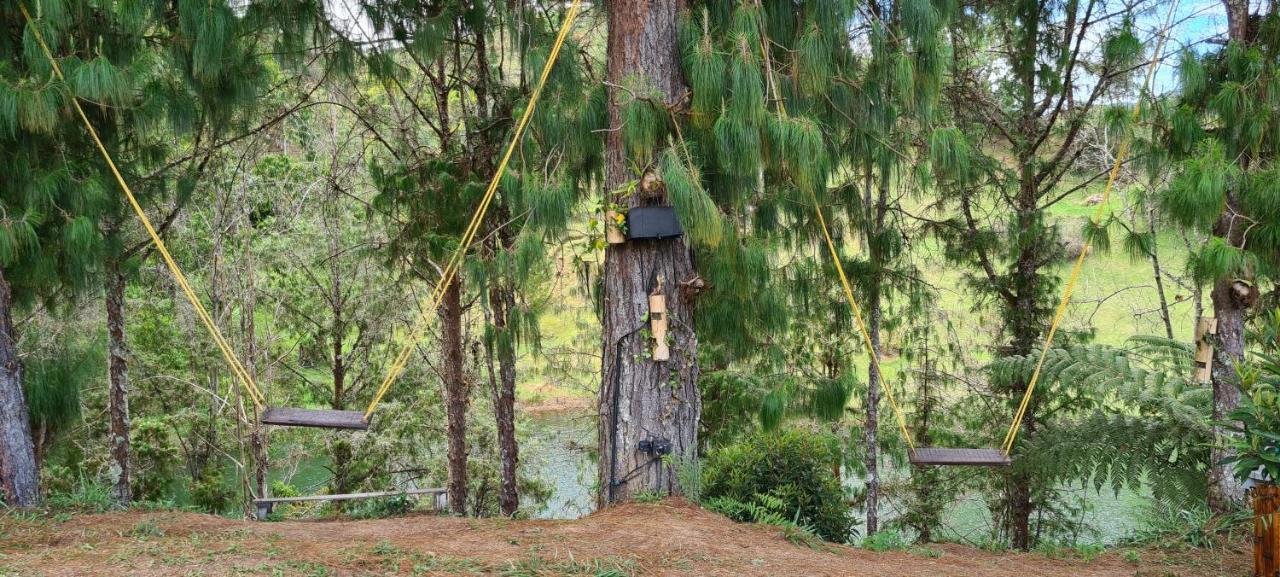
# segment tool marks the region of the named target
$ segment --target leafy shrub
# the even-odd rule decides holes
[[[114,505],[110,498],[108,486],[94,479],[81,478],[70,490],[64,490],[50,491],[46,500],[47,505],[53,510],[70,510],[88,512],[102,512],[110,510]]]
[[[783,431],[775,433],[752,433],[738,442],[711,453],[705,467],[702,493],[711,507],[738,521],[765,522],[753,517],[750,507],[763,507],[799,526],[811,527],[816,534],[830,541],[844,542],[855,532],[852,511],[846,506],[844,492],[832,469],[837,457],[835,446],[828,438],[801,431]],[[777,500],[781,507],[771,507],[772,500]],[[747,507],[730,507],[729,503],[736,503]]]
[[[716,497],[707,500],[703,505],[708,509],[739,521],[775,526],[783,529],[782,536],[793,544],[817,548],[821,541],[812,526],[799,524],[795,515],[787,517],[787,503],[780,498],[770,495],[756,495],[752,501],[744,502],[728,497]]]
[[[678,458],[674,463],[677,483],[682,495],[691,502],[700,503],[702,499],[703,487],[704,465],[703,461],[695,457]]]
[[[134,420],[132,434],[133,461],[134,465],[132,487],[135,499],[146,501],[159,501],[170,495],[180,457],[169,420],[165,417],[142,417]]]
[[[643,504],[650,503],[656,503],[661,501],[667,496],[663,493],[658,491],[646,490],[642,490],[632,494],[632,499],[634,502]]]
[[[293,485],[287,482],[279,480],[275,480],[270,483],[270,494],[274,497],[285,498],[292,497],[296,497],[300,495],[299,490]]]
[[[226,510],[236,497],[236,492],[224,482],[223,471],[209,466],[205,471],[203,477],[194,483],[191,492],[192,501],[199,508],[210,513],[219,513]]]
[[[1249,521],[1252,517],[1251,512],[1242,509],[1225,516],[1218,516],[1201,503],[1189,508],[1173,508],[1157,505],[1146,508],[1143,513],[1140,525],[1142,528],[1125,543],[1136,545],[1184,545],[1196,548],[1214,548],[1222,545],[1223,537]]]
[[[1229,442],[1236,453],[1227,460],[1234,466],[1234,472],[1237,478],[1244,481],[1261,468],[1266,478],[1274,482],[1280,479],[1280,356],[1259,353],[1256,362],[1247,364],[1240,368],[1242,399],[1240,406],[1229,415],[1230,425],[1239,435],[1229,437]]]
[[[865,549],[877,552],[896,551],[901,551],[909,549],[909,543],[899,532],[892,530],[883,530],[869,535],[862,541],[861,547]]]
[[[351,517],[361,519],[384,518],[402,516],[412,511],[416,503],[413,497],[403,494],[381,498],[373,499],[368,501],[360,502],[354,506],[350,512]]]

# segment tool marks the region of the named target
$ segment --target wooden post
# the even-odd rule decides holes
[[[666,361],[670,359],[670,351],[666,336],[668,327],[667,311],[661,278],[654,293],[649,296],[649,318],[651,331],[655,342],[652,351],[652,360],[657,361]]]
[[[1196,330],[1196,343],[1197,347],[1195,355],[1193,377],[1196,382],[1207,383],[1211,382],[1211,374],[1213,354],[1213,346],[1208,336],[1217,334],[1217,325],[1216,318],[1210,317],[1202,317],[1198,319]]]
[[[1280,487],[1273,484],[1263,484],[1252,488],[1255,514],[1254,543],[1255,577],[1280,577],[1280,525]]]

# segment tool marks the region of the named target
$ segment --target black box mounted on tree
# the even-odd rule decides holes
[[[627,240],[658,240],[682,237],[683,232],[674,208],[670,206],[634,207],[627,212]]]

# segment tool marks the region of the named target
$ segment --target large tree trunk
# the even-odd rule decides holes
[[[128,393],[127,352],[125,321],[125,296],[126,280],[117,259],[109,258],[106,264],[105,299],[108,335],[109,401],[110,426],[111,482],[110,497],[118,505],[128,505],[132,500],[130,457],[130,419]]]
[[[17,348],[17,340],[12,321],[12,294],[3,270],[0,268],[0,497],[8,506],[24,508],[38,506],[40,499],[37,468],[26,400],[23,388],[21,362]]]
[[[1232,473],[1231,466],[1222,462],[1234,453],[1226,448],[1221,440],[1223,436],[1232,434],[1221,425],[1226,421],[1226,416],[1240,405],[1239,383],[1236,374],[1236,365],[1244,356],[1246,310],[1251,300],[1247,294],[1241,294],[1236,291],[1236,278],[1226,278],[1215,281],[1210,296],[1217,322],[1217,338],[1211,370],[1213,397],[1212,417],[1215,441],[1211,448],[1211,465],[1207,473],[1208,489],[1208,505],[1214,512],[1225,513],[1243,498],[1243,488]],[[1227,240],[1232,247],[1244,246],[1244,232],[1240,222],[1235,222],[1234,215],[1241,214],[1235,195],[1229,192],[1226,209],[1213,227],[1213,233]],[[1249,2],[1240,0],[1224,0],[1228,18],[1230,40],[1244,43],[1249,41]]]
[[[515,515],[519,506],[517,479],[518,463],[518,448],[515,425],[515,392],[516,376],[514,344],[506,337],[500,337],[494,345],[498,359],[498,378],[494,393],[494,409],[500,455],[501,481],[499,496],[500,512],[506,516]],[[508,319],[515,302],[512,292],[498,281],[490,291],[493,310],[493,322],[495,330],[500,335],[507,331]]]
[[[673,469],[662,464],[657,455],[639,450],[641,441],[667,441],[677,459],[696,456],[698,421],[701,407],[691,298],[680,287],[696,277],[689,248],[680,239],[655,241],[635,241],[607,248],[603,273],[603,376],[598,402],[599,414],[600,506],[626,499],[638,491],[678,492]],[[610,86],[622,85],[628,76],[640,76],[670,104],[683,97],[686,88],[680,72],[677,45],[677,18],[685,3],[680,0],[618,0],[607,3],[609,20],[607,56]],[[608,108],[610,129],[607,134],[606,191],[620,190],[625,183],[642,177],[628,170],[636,161],[622,148],[620,107],[630,93],[611,87]],[[671,356],[666,362],[651,361],[652,338],[646,338],[649,296],[661,282],[666,298]],[[611,200],[632,208],[661,201],[662,184],[650,181],[645,199],[635,195]]]
[[[1239,41],[1247,41],[1248,37],[1250,1],[1246,0],[1222,0],[1227,14],[1229,39]]]
[[[1215,281],[1210,296],[1217,322],[1217,332],[1211,371],[1213,399],[1212,416],[1214,437],[1219,440],[1211,446],[1211,465],[1207,473],[1208,489],[1208,504],[1213,511],[1223,513],[1230,511],[1244,496],[1243,487],[1233,474],[1231,465],[1222,461],[1234,453],[1224,445],[1223,437],[1233,434],[1223,427],[1228,415],[1240,405],[1241,397],[1236,370],[1237,365],[1244,356],[1246,311],[1252,299],[1245,285],[1237,283],[1237,279],[1227,278]],[[1215,227],[1214,233],[1228,240],[1232,246],[1241,247],[1244,242],[1241,226],[1232,227],[1232,214],[1239,214],[1235,207],[1235,199],[1228,196],[1228,208]]]
[[[443,336],[443,360],[442,364],[447,418],[447,453],[448,465],[447,496],[450,508],[456,515],[465,515],[467,507],[468,478],[467,467],[466,420],[470,397],[464,370],[465,360],[462,333],[461,281],[456,276],[445,289],[439,313],[441,317]]]

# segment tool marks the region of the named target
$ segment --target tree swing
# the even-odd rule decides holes
[[[895,416],[900,431],[909,448],[909,463],[918,466],[981,466],[1002,467],[1012,465],[1010,456],[1056,333],[1064,317],[1093,240],[1086,235],[1084,245],[1075,261],[1054,316],[1044,339],[1036,365],[1000,448],[972,448],[916,447],[905,422],[904,415],[893,394],[891,386],[885,386],[883,390]],[[855,298],[815,193],[809,189],[816,216],[824,236],[825,242],[867,351],[871,367],[879,377],[879,382],[886,383],[875,348],[865,325],[860,307]],[[1091,219],[1093,223],[1101,222],[1105,215],[1107,205],[1122,166],[1130,150],[1131,138],[1130,133],[1120,143],[1100,201]],[[1132,111],[1132,122],[1140,120],[1142,98],[1147,93],[1159,63],[1169,28],[1168,21],[1159,38],[1142,87]]]
[[[367,408],[363,411],[301,408],[267,407],[266,398],[223,336],[128,185],[75,96],[70,97],[72,104],[140,222],[144,227],[169,270],[257,411],[261,424],[345,430],[367,430],[374,411],[406,366],[427,325],[427,312],[438,309],[446,289],[455,277],[494,197],[506,168],[520,142],[567,36],[580,10],[582,0],[574,0],[568,10],[539,78],[504,154],[456,249],[451,256],[433,290],[429,306],[423,307],[424,314],[418,318]],[[23,2],[19,2],[19,8],[58,80],[66,81],[61,68]]]

